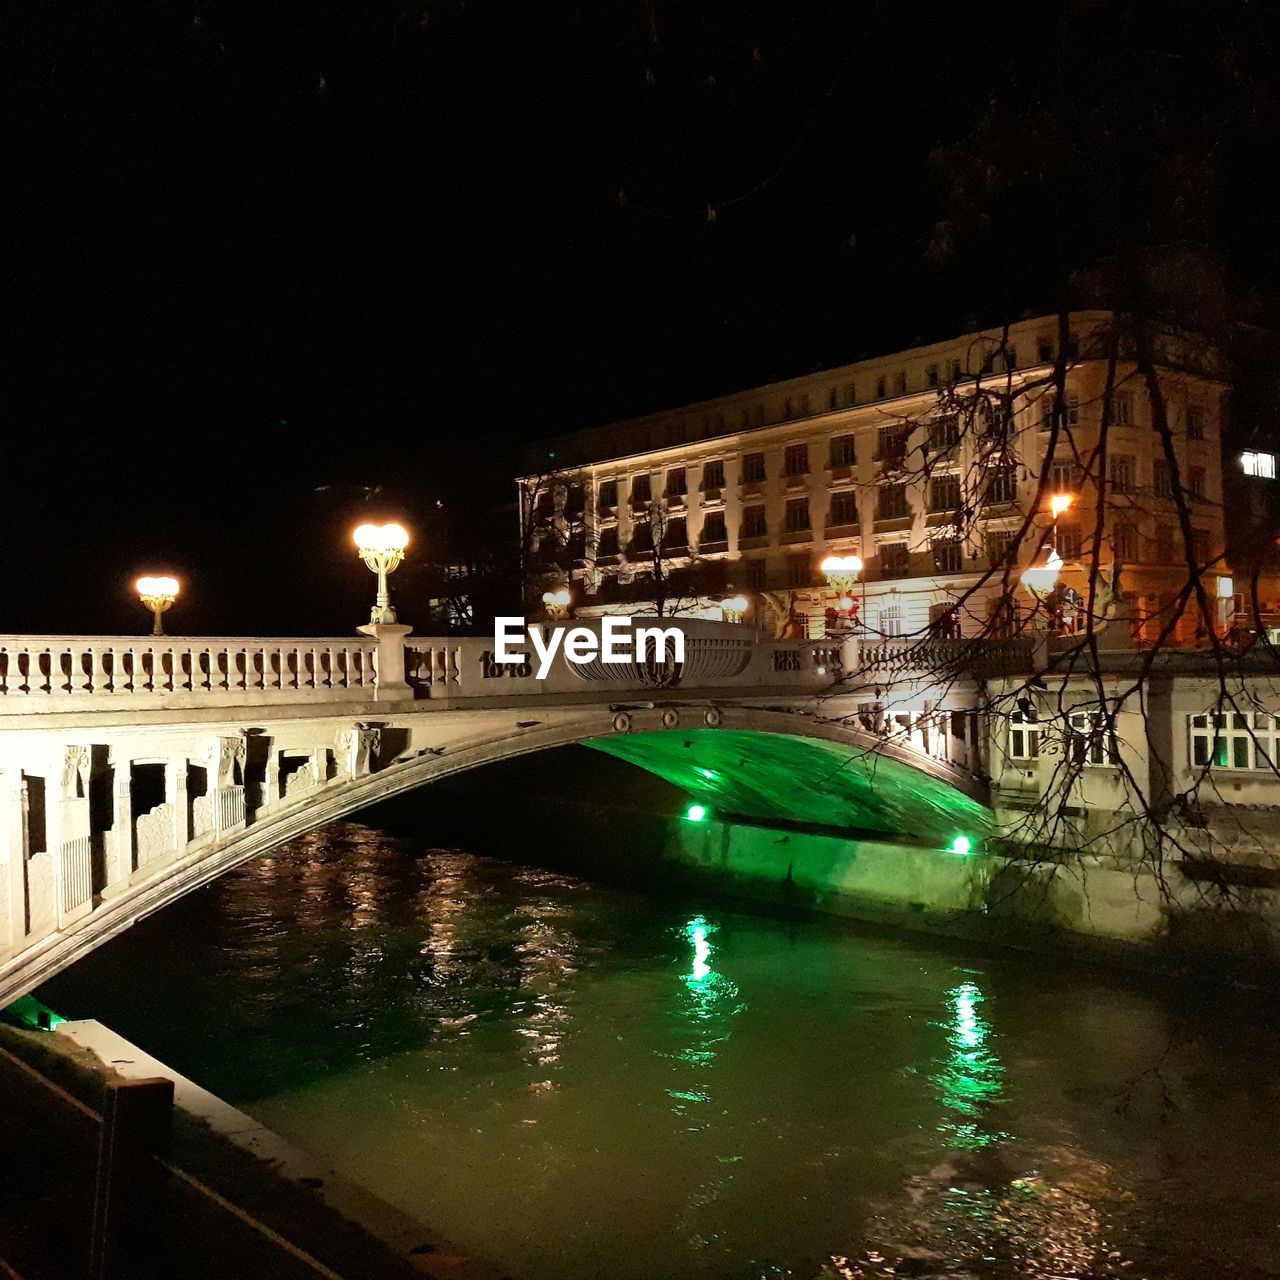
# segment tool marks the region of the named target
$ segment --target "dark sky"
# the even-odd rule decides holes
[[[189,582],[173,626],[192,632],[344,632],[363,615],[368,582],[345,542],[354,514],[403,514],[427,538],[425,514],[439,498],[459,528],[488,504],[474,483],[514,472],[521,441],[873,353],[1055,303],[1072,256],[1087,259],[1122,236],[1157,241],[1170,231],[1145,205],[1192,197],[1191,232],[1223,255],[1233,285],[1257,312],[1275,285],[1275,208],[1262,182],[1275,157],[1274,38],[1265,5],[1218,0],[1199,5],[810,3],[806,0],[550,3],[533,0],[163,0],[8,0],[2,23],[5,335],[0,357],[0,631],[138,629],[144,621],[126,586],[139,569],[176,568]],[[1074,153],[1061,187],[1000,198],[950,256],[928,250],[955,186],[935,153],[985,136],[994,103],[1004,130],[1042,113]],[[1197,130],[1214,173],[1165,163]],[[1043,157],[995,151],[1016,185]],[[1089,137],[1106,137],[1094,191]]]

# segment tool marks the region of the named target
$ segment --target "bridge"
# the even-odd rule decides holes
[[[875,721],[834,643],[759,640],[750,628],[731,623],[662,620],[685,633],[684,661],[665,653],[640,662],[574,664],[560,653],[541,679],[532,661],[501,665],[485,638],[421,638],[402,625],[371,624],[349,639],[0,636],[0,1008],[142,918],[255,855],[377,801],[447,775],[529,752],[582,742],[661,775],[726,815],[794,822],[821,821],[831,828],[928,831],[917,819],[961,804],[976,812],[985,795],[933,726],[943,707],[891,734]],[[882,646],[868,664],[873,669],[895,660]]]

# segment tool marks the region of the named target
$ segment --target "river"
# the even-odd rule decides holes
[[[830,919],[771,915],[694,888],[662,892],[410,841],[350,822],[325,828],[243,868],[132,929],[37,993],[63,1016],[97,1018],[519,1280],[868,1276],[1229,1278],[1280,1275],[1280,1023],[1251,997],[1196,992],[1017,953],[970,950]]]

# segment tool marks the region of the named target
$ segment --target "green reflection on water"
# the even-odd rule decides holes
[[[978,1010],[985,997],[974,982],[967,981],[948,991],[947,1054],[941,1061],[941,1070],[930,1078],[939,1091],[939,1100],[944,1109],[944,1117],[939,1129],[953,1146],[968,1150],[978,1150],[1006,1140],[1011,1136],[986,1124],[988,1109],[1001,1100],[1004,1092],[1004,1069],[991,1045],[991,1026]]]

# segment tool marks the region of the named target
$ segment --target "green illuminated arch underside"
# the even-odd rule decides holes
[[[756,731],[693,730],[685,732],[637,733],[590,740],[585,745],[627,761],[665,779],[716,814],[830,826],[909,837],[946,846],[961,832],[980,840],[991,828],[991,813],[980,804],[940,780],[893,759],[838,742]]]

